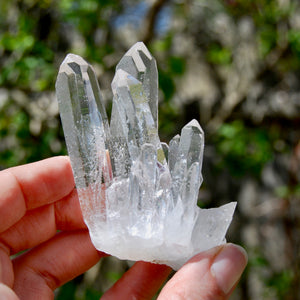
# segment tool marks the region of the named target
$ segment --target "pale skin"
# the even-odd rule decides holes
[[[85,224],[83,220],[70,164],[68,157],[55,157],[38,162],[5,170],[0,173],[0,299],[53,299],[55,289],[87,270],[99,261],[105,254],[96,250],[92,244]],[[165,285],[158,297],[159,300],[168,300],[199,299],[204,300],[229,299],[247,263],[247,255],[241,247],[231,244],[227,244],[198,254],[185,264]],[[167,278],[171,271],[170,267],[140,261],[135,263],[112,288],[105,293],[101,299],[107,300],[114,299],[152,299]],[[11,256],[24,250],[28,250],[15,258]]]

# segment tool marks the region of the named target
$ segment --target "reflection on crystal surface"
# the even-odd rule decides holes
[[[108,122],[96,77],[92,67],[79,56],[70,53],[61,65],[56,84],[57,95],[64,132],[84,219],[88,227],[92,241],[97,249],[116,256],[122,259],[141,260],[167,264],[176,269],[195,254],[225,242],[225,235],[232,218],[236,203],[230,203],[219,208],[201,209],[197,206],[198,193],[202,180],[201,170],[204,145],[204,133],[195,119],[182,128],[181,135],[177,135],[171,140],[169,145],[160,142],[157,126],[158,80],[156,62],[143,43],[138,42],[126,53],[117,66],[112,88],[114,97],[110,125]]]

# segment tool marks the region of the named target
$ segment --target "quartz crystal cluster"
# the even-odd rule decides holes
[[[91,239],[97,249],[123,259],[147,261],[166,264],[177,269],[195,254],[225,242],[225,235],[232,218],[236,203],[230,203],[218,208],[200,209],[197,205],[198,193],[202,180],[201,170],[204,145],[204,134],[197,121],[193,120],[182,129],[181,134],[174,137],[169,144],[161,143],[158,134],[158,78],[156,62],[143,43],[138,42],[126,53],[117,66],[115,76],[112,83],[113,101],[110,123],[106,114],[99,87],[93,68],[79,56],[72,54],[67,55],[60,68],[56,84],[57,98],[66,141],[84,219],[88,227]]]

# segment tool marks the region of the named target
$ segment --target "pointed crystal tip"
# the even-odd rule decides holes
[[[137,77],[138,76],[132,68],[133,67],[139,72],[143,73],[146,72],[148,66],[151,61],[154,60],[152,56],[146,47],[143,42],[138,42],[129,49],[124,56],[117,66],[115,70],[122,69],[128,72]]]
[[[199,129],[201,131],[203,131],[199,123],[196,119],[191,120],[187,125],[186,123],[185,127],[195,127]]]
[[[124,56],[133,56],[135,52],[142,52],[150,61],[153,58],[149,51],[143,42],[138,42],[132,46],[126,53]]]
[[[59,69],[59,73],[68,73],[66,74],[72,73],[76,73],[80,72],[80,67],[88,67],[89,65],[83,58],[78,55],[70,53],[69,53],[63,61]]]

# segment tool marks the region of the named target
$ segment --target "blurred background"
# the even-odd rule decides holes
[[[198,119],[207,135],[203,171],[204,181],[199,194],[199,206],[204,207],[215,207],[233,200],[238,202],[237,210],[227,237],[229,241],[241,244],[249,252],[249,264],[232,299],[300,299],[300,67],[300,4],[298,0],[209,0],[147,0],[143,1],[121,0],[0,0],[0,169],[30,162],[57,155],[67,154],[56,101],[54,86],[59,66],[66,54],[71,52],[81,55],[93,65],[97,73],[107,109],[110,110],[112,96],[110,85],[116,64],[127,50],[137,41],[143,41],[157,60],[160,86],[159,129],[161,140],[167,142],[192,118]],[[130,263],[107,257],[88,272],[65,285],[56,291],[56,299],[97,299],[129,268]]]

